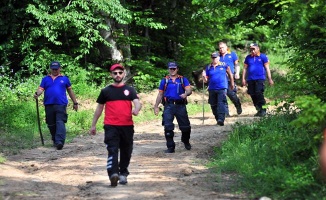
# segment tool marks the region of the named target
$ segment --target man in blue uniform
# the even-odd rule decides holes
[[[46,122],[50,131],[52,138],[53,144],[56,146],[57,150],[61,150],[64,145],[66,137],[66,131],[65,124],[67,121],[68,116],[66,110],[68,102],[66,91],[67,91],[70,97],[73,102],[73,109],[77,111],[78,105],[75,95],[72,89],[70,81],[68,77],[64,76],[60,73],[61,67],[60,63],[56,61],[52,61],[50,67],[51,73],[42,79],[41,83],[38,89],[34,95],[36,99],[44,92],[44,102],[46,117]]]
[[[242,78],[242,82],[243,86],[247,85],[248,89],[248,94],[250,95],[257,112],[255,115],[256,116],[262,117],[266,115],[266,108],[263,107],[266,103],[264,96],[264,87],[265,87],[264,83],[266,79],[266,74],[270,85],[273,85],[274,83],[272,79],[271,74],[269,67],[269,61],[268,57],[264,54],[260,52],[260,47],[255,43],[250,44],[250,45],[250,54],[246,56],[244,63],[243,73]]]
[[[234,88],[234,82],[233,75],[230,69],[230,67],[225,64],[220,62],[218,53],[212,53],[211,56],[212,62],[205,69],[202,74],[204,82],[208,82],[209,100],[208,100],[218,125],[224,126],[224,123],[226,111],[226,107],[225,105],[227,100],[226,97],[227,88],[229,87],[232,91]],[[230,80],[230,87],[228,85],[227,74]]]
[[[187,102],[186,97],[192,94],[192,90],[189,82],[187,78],[178,75],[179,68],[176,62],[169,62],[168,65],[169,76],[162,79],[160,83],[159,90],[154,107],[154,112],[156,116],[160,112],[158,107],[163,98],[164,105],[163,118],[164,134],[165,134],[167,150],[165,150],[165,153],[175,153],[174,131],[174,126],[173,121],[175,116],[179,127],[182,133],[181,140],[183,142],[186,149],[189,150],[191,149],[190,138],[191,128],[189,119],[186,107]]]
[[[225,63],[229,66],[231,71],[234,76],[234,79],[239,79],[240,77],[240,67],[238,63],[239,62],[238,57],[236,53],[230,50],[225,42],[219,42],[219,51],[220,61]],[[234,105],[236,108],[238,116],[242,113],[242,109],[241,105],[240,100],[237,95],[237,88],[234,80],[234,88],[232,91],[230,87],[227,88],[227,95]],[[229,116],[229,112],[228,105],[226,102],[226,116]],[[232,85],[230,83],[230,79],[228,77],[228,85]]]

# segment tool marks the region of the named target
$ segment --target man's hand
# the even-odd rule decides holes
[[[270,86],[274,85],[274,81],[271,79],[267,80],[269,81],[269,85],[272,85]]]
[[[184,94],[178,95],[183,99],[187,98],[187,94],[186,93],[182,93]]]
[[[137,113],[135,110],[132,110],[132,114],[135,116],[137,116],[139,114],[139,110]]]
[[[154,106],[154,114],[157,116],[159,112],[159,110],[158,106]]]
[[[235,87],[234,84],[231,84],[230,87],[231,90],[234,90]]]
[[[78,109],[78,104],[74,104],[73,106],[73,110],[77,111]]]
[[[247,86],[247,84],[246,80],[243,79],[242,82],[242,86]]]
[[[38,96],[37,92],[34,93],[34,98],[37,99],[38,99],[39,94]]]
[[[96,127],[94,127],[92,126],[89,132],[89,134],[94,135],[96,135]]]

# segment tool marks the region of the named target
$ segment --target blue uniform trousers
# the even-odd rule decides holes
[[[229,89],[231,88],[229,87],[227,89],[227,95],[236,108],[240,108],[239,107],[241,108],[241,105],[240,100],[237,95],[237,88],[235,82],[234,85],[235,86],[233,90]],[[227,100],[226,103],[226,114],[229,115],[229,110]],[[228,85],[230,86],[230,82],[228,82]]]
[[[50,131],[52,138],[54,144],[60,144],[64,145],[66,137],[66,129],[65,124],[67,121],[68,116],[66,112],[66,105],[58,105],[52,104],[54,105],[45,105],[46,121],[48,127]]]
[[[179,128],[181,130],[182,134],[181,140],[186,143],[189,143],[191,128],[186,106],[185,104],[178,104],[166,103],[164,107],[163,115],[163,120],[162,124],[164,127],[165,135],[167,143],[166,144],[168,148],[172,148],[173,149],[175,148],[175,144],[173,139],[174,135],[173,129],[174,131],[175,126],[173,122],[174,121],[174,117],[176,117]]]
[[[251,81],[247,81],[248,87],[248,94],[250,95],[254,105],[258,111],[266,110],[262,108],[266,103],[264,96],[264,90],[265,86],[264,84],[265,80],[249,80]]]
[[[216,121],[219,121],[224,122],[225,118],[226,111],[226,107],[225,104],[227,103],[226,94],[227,89],[223,89],[219,90],[209,90],[209,99],[208,101],[211,106],[212,111],[214,116],[215,116]]]

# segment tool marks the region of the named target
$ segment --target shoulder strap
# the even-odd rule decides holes
[[[178,75],[178,77],[180,80],[182,87],[185,88],[184,83],[184,77],[180,75]],[[165,77],[165,81],[164,90],[162,91],[165,91],[167,87],[169,79],[169,76],[167,76]]]
[[[183,76],[179,76],[180,80],[181,83],[183,88],[185,88],[184,83],[184,77]]]
[[[167,87],[169,79],[169,76],[165,76],[165,81],[164,90],[162,91],[165,91]]]

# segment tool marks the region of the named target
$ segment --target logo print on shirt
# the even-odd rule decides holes
[[[59,82],[63,84],[65,82],[62,80]]]
[[[124,92],[125,96],[129,96],[130,93],[129,90],[125,89],[127,90],[124,90]]]

